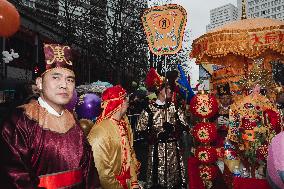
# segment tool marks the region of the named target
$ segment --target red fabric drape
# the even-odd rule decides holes
[[[188,171],[189,185],[189,189],[205,189],[204,185],[200,176],[199,169],[199,163],[198,159],[194,157],[190,157],[188,160]]]
[[[240,178],[236,177],[234,178],[233,179],[233,189],[253,189],[257,188],[258,189],[271,189],[271,188],[268,183],[267,180],[263,179],[247,178]]]

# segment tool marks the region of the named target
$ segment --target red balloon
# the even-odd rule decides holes
[[[20,26],[20,16],[16,8],[12,4],[5,0],[0,0],[0,36],[3,37],[9,37],[16,33],[18,30]]]

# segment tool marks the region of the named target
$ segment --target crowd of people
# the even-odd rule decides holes
[[[53,53],[53,57],[46,57],[46,70],[34,82],[28,83],[26,89],[28,94],[23,105],[16,108],[1,124],[1,130],[0,143],[2,154],[0,158],[0,186],[6,188],[99,188],[112,189],[143,188],[142,184],[137,182],[141,166],[143,166],[149,176],[144,187],[151,188],[186,188],[185,171],[178,136],[179,127],[183,128],[186,124],[182,113],[177,110],[174,104],[170,101],[172,93],[170,87],[164,80],[156,86],[157,100],[152,104],[141,94],[132,95],[132,111],[137,114],[142,113],[137,123],[132,125],[137,125],[135,129],[143,134],[149,143],[148,148],[150,152],[147,156],[147,168],[137,160],[133,142],[133,136],[132,127],[126,115],[129,104],[129,98],[125,89],[120,86],[109,87],[101,94],[102,104],[102,113],[97,119],[87,138],[73,113],[64,108],[71,100],[75,86],[75,74],[70,60],[66,56],[63,60],[57,57],[54,48],[60,48],[64,54],[68,53],[69,47],[52,44],[45,44],[45,53]],[[146,124],[146,116],[151,117]]]
[[[191,138],[189,134],[192,128],[191,123],[195,123],[195,118],[190,116],[186,110],[186,103],[175,102],[175,89],[166,78],[160,76],[155,70],[151,70],[146,77],[146,89],[153,94],[149,96],[145,90],[136,91],[129,95],[125,89],[118,85],[106,89],[101,95],[102,112],[86,137],[75,115],[64,107],[71,100],[75,86],[75,73],[68,55],[60,58],[56,52],[60,49],[63,55],[70,52],[70,47],[53,44],[44,44],[45,52],[53,55],[46,57],[46,70],[35,81],[28,84],[25,90],[29,91],[24,104],[18,107],[1,123],[0,144],[1,149],[0,164],[0,186],[5,189],[20,188],[43,188],[47,189],[64,188],[84,188],[89,189],[93,188],[114,189],[184,189],[188,187],[189,180],[187,176],[187,159],[191,154]],[[232,97],[228,88],[218,89],[219,105],[219,113],[214,119],[218,126],[218,138],[216,145],[223,146],[229,125],[229,107],[232,103]],[[278,99],[278,104],[283,104],[283,93]]]

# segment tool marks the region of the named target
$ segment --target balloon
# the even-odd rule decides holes
[[[279,188],[284,188],[284,181],[283,183],[284,175],[284,132],[282,132],[278,134],[272,139],[271,145],[270,143],[268,150],[267,167],[267,179],[272,186],[275,185]]]
[[[89,133],[91,129],[94,124],[91,120],[85,119],[81,119],[79,122],[82,129],[83,129],[85,135],[86,137]]]
[[[20,26],[20,16],[16,8],[12,4],[5,0],[1,0],[0,3],[0,36],[3,37],[7,37],[11,36],[15,33],[16,33]]]
[[[78,101],[78,97],[77,92],[78,91],[74,90],[72,98],[68,104],[64,106],[66,107],[65,108],[72,112],[73,112]]]
[[[96,95],[92,93],[86,93],[88,94],[81,95],[79,99],[79,102],[76,107],[76,112],[78,116],[78,119],[83,119],[81,118],[93,120],[100,114],[101,108],[100,103],[101,105],[101,98]]]

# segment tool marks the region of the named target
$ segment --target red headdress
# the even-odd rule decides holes
[[[61,45],[57,44],[44,44],[44,50],[46,66],[45,65],[46,70],[44,71],[42,75],[48,71],[54,68],[62,68],[67,69],[73,71],[72,63],[71,58],[72,60],[71,48],[68,46]]]
[[[116,86],[108,88],[102,93],[102,102],[101,107],[102,105],[103,110],[100,116],[98,117],[97,122],[97,123],[105,119],[110,118],[113,114],[117,112],[124,101],[126,97],[127,93],[125,89],[123,89],[120,85],[116,85]]]
[[[147,74],[146,76],[145,83],[146,86],[149,91],[155,91],[161,87],[165,80],[164,77],[160,76],[154,68],[151,68]]]

